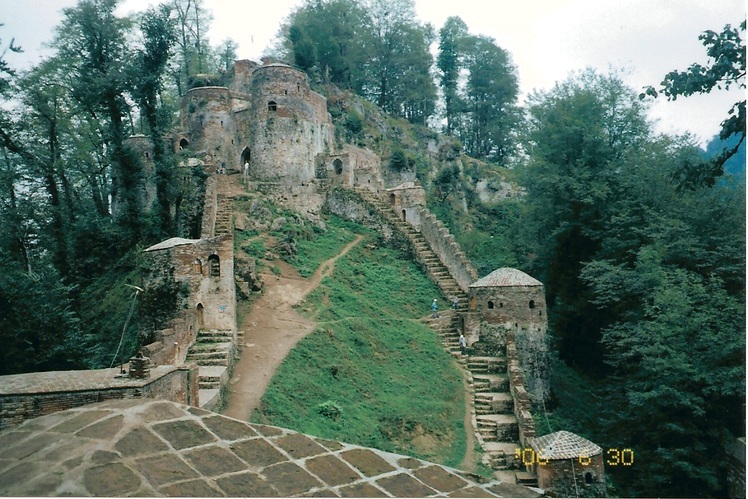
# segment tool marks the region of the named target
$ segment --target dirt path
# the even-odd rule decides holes
[[[304,279],[290,266],[282,262],[274,262],[281,270],[281,278],[271,274],[262,274],[265,283],[263,295],[253,304],[249,313],[244,318],[239,328],[245,332],[243,349],[228,386],[228,399],[222,413],[233,418],[247,421],[253,411],[258,405],[263,394],[281,362],[300,339],[313,331],[316,324],[297,313],[293,307],[299,303],[318,286],[322,279],[332,272],[336,260],[345,254],[363,238],[359,235],[336,256],[322,263],[315,273],[308,279]]]

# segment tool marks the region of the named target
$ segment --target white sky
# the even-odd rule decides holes
[[[705,30],[720,31],[727,23],[736,28],[746,15],[743,0],[415,0],[419,20],[432,23],[438,31],[448,16],[460,16],[473,34],[483,34],[495,38],[498,44],[510,53],[516,66],[523,96],[535,89],[548,90],[557,82],[565,80],[572,71],[593,67],[605,72],[611,68],[624,70],[624,81],[637,91],[646,85],[657,85],[666,73],[674,69],[684,70],[693,62],[706,63],[705,49],[697,38]],[[213,19],[209,36],[213,46],[230,37],[239,44],[238,57],[258,60],[277,33],[279,24],[303,0],[206,0],[206,8],[212,11]],[[25,49],[24,55],[5,54],[12,67],[25,68],[41,59],[41,44],[51,41],[54,27],[60,23],[62,8],[76,5],[76,0],[0,0],[0,38],[4,47],[12,37]],[[703,144],[718,132],[730,106],[745,95],[745,90],[735,89],[669,102],[660,97],[652,106],[649,117],[658,121],[657,131],[667,133],[691,133]],[[144,10],[148,5],[160,3],[156,0],[124,0],[120,8],[122,14]]]

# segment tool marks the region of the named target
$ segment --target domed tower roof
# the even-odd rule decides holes
[[[542,286],[542,283],[536,279],[521,271],[513,268],[504,267],[496,270],[484,277],[476,281],[469,286],[470,288],[487,287],[500,287],[523,286]]]
[[[602,453],[602,449],[594,443],[580,436],[570,432],[561,430],[544,436],[529,439],[529,444],[537,453],[541,459],[573,459],[581,456],[586,457],[591,457]]]

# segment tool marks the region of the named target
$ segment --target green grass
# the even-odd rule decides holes
[[[310,277],[316,270],[320,264],[340,253],[344,246],[355,239],[355,226],[348,222],[336,217],[328,219],[324,230],[315,227],[311,230],[302,231],[300,236],[296,238],[297,252],[289,262],[298,270],[302,277]]]
[[[434,287],[412,262],[404,260],[393,250],[373,247],[376,235],[359,230],[367,236],[345,256],[337,261],[332,275],[324,280],[302,305],[303,310],[317,321],[317,330],[298,343],[279,368],[262,400],[260,409],[253,414],[252,421],[280,426],[323,437],[415,456],[452,466],[459,464],[465,452],[464,415],[464,394],[460,371],[443,350],[436,334],[416,319],[429,313],[429,302],[438,294]],[[343,242],[355,238],[352,227],[333,222],[330,229],[342,231],[310,253],[334,256],[319,250],[337,240],[338,252]]]

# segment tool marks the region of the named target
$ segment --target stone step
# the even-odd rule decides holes
[[[202,359],[197,363],[201,366],[221,366],[225,367],[228,366],[228,361],[227,357],[222,359]]]
[[[537,487],[538,485],[537,477],[531,473],[522,471],[515,472],[516,482],[518,485],[522,485],[530,487]]]
[[[497,414],[513,414],[514,408],[514,401],[512,395],[508,392],[483,392],[475,394],[475,403],[476,409],[479,407],[483,408],[489,411],[488,413]]]
[[[198,342],[192,345],[189,349],[190,353],[199,353],[222,352],[227,352],[230,350],[231,344],[230,342],[214,342]]]
[[[224,359],[228,358],[228,350],[224,351],[198,352],[189,351],[186,357],[186,360],[200,362],[205,360]]]
[[[199,389],[203,390],[204,389],[220,389],[220,381],[205,381],[199,380],[198,385]]]
[[[509,386],[508,378],[506,375],[494,374],[484,374],[481,373],[473,375],[474,384],[476,385],[476,393],[477,391],[488,392],[508,392]],[[477,389],[478,385],[489,389],[481,390]]]
[[[519,437],[518,424],[516,418],[513,414],[488,414],[486,415],[476,415],[476,421],[481,434],[486,430],[492,430],[496,435],[496,441],[516,441]]]

